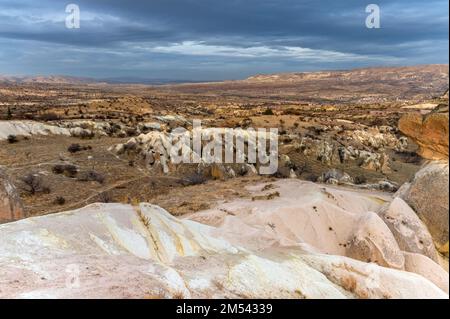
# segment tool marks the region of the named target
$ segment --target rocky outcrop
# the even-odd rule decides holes
[[[208,226],[189,219],[179,220],[157,206],[142,204],[137,207],[120,204],[94,204],[79,210],[38,217],[8,224],[0,225],[0,263],[2,267],[0,274],[1,298],[163,298],[449,298],[447,294],[433,282],[415,273],[386,268],[341,256],[325,254],[300,241],[295,246],[275,245],[260,236],[262,228],[240,229],[240,236],[234,236],[232,228]],[[266,227],[267,233],[290,226],[277,223],[275,228]],[[263,242],[263,246],[255,250],[255,244]],[[365,201],[361,198],[356,198],[357,204]],[[342,205],[352,207],[343,200]],[[337,214],[347,214],[343,210]]]
[[[430,232],[439,251],[448,255],[449,227],[449,169],[448,165],[449,145],[449,116],[448,105],[441,104],[431,112],[423,116],[418,113],[413,113],[405,115],[399,120],[399,129],[406,135],[419,145],[419,149],[418,153],[423,157],[430,160],[422,169],[417,172],[413,180],[409,183],[404,184],[398,192],[398,195],[402,198],[412,207],[419,217],[425,224]]]
[[[449,292],[449,277],[447,272],[436,263],[429,258],[421,254],[404,252],[405,270],[411,272],[418,274],[426,278],[432,282],[448,294]]]
[[[95,136],[106,136],[125,137],[134,135],[156,129],[157,127],[155,123],[142,123],[136,128],[118,123],[110,123],[103,121],[82,120],[72,121],[59,121],[49,124],[33,121],[25,121],[15,120],[13,121],[0,121],[0,140],[6,140],[9,135],[19,136],[48,135],[60,135],[71,136],[81,138],[92,138]]]
[[[448,254],[449,228],[449,167],[447,163],[432,162],[423,167],[415,176],[412,182],[404,184],[399,190],[397,195],[404,199],[414,210],[427,227],[433,238],[438,249],[442,252]]]
[[[401,150],[406,147],[406,141],[396,136],[392,127],[384,126],[378,127],[369,127],[365,130],[346,131],[345,133],[347,140],[351,141],[360,147],[365,146],[376,150],[380,150],[386,148],[391,148]]]
[[[0,140],[6,140],[9,135],[20,136],[43,135],[70,135],[70,131],[68,129],[42,123],[31,121],[0,121]]]
[[[9,179],[9,178],[2,168],[0,166],[0,223],[3,223],[12,221],[26,217],[23,208],[21,201],[18,195],[14,186]]]
[[[213,209],[193,214],[188,218],[220,228],[221,233],[231,234],[228,240],[237,242],[258,249],[272,245],[282,245],[291,246],[300,243],[307,244],[318,252],[349,257],[366,262],[370,262],[391,268],[404,269],[403,251],[410,251],[429,256],[438,261],[431,237],[426,228],[409,206],[399,199],[390,204],[392,199],[384,193],[369,191],[351,191],[335,186],[326,186],[295,180],[284,180],[281,182],[275,182],[259,188],[252,188],[253,196],[262,200],[246,200],[242,199],[222,204]],[[279,195],[268,201],[266,200],[275,192]],[[380,212],[378,218],[376,212]],[[398,204],[403,202],[404,206]]]
[[[448,105],[440,105],[430,113],[423,116],[419,113],[410,113],[403,116],[400,120],[398,125],[401,132],[413,140],[420,146],[419,153],[423,158],[433,160],[444,160],[448,161],[449,149],[449,114]]]
[[[438,255],[434,245],[432,237],[426,227],[416,214],[401,198],[397,197],[390,203],[385,205],[378,214],[389,228],[396,240],[401,250],[412,253],[417,253],[428,257],[438,263]]]
[[[386,267],[400,269],[404,269],[404,257],[394,237],[384,222],[374,213],[369,212],[361,216],[357,222],[352,236],[347,245],[346,255],[352,258],[368,262],[373,262]]]
[[[181,165],[193,167],[196,173],[207,173],[208,177],[212,176],[218,179],[223,179],[253,171],[249,166],[258,167],[260,172],[263,165],[259,165],[259,153],[257,160],[255,152],[254,158],[250,159],[248,149],[257,150],[260,134],[256,131],[233,129],[234,139],[245,147],[237,147],[234,142],[230,143],[223,142],[224,136],[230,132],[223,128],[196,128],[192,130],[183,130],[171,133],[156,131],[152,131],[132,138],[125,143],[117,145],[108,149],[118,155],[131,156],[135,159],[142,159],[147,169],[151,171],[161,172],[165,174],[174,173]],[[267,142],[276,140],[276,134],[267,132],[265,136]],[[278,160],[278,155],[274,150],[270,150],[270,154],[265,154]],[[225,150],[233,156],[233,160],[227,160],[223,154]],[[194,147],[194,140],[198,140],[198,145]],[[281,166],[286,165],[286,162],[281,161]]]
[[[447,99],[448,101],[449,97],[449,90],[447,89],[443,95],[440,97],[443,99]]]

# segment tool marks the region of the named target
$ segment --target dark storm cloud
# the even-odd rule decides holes
[[[448,63],[448,2],[444,0],[421,1],[415,0],[368,1],[354,0],[331,1],[309,0],[172,0],[129,1],[109,0],[71,0],[81,8],[81,29],[67,30],[64,25],[66,1],[46,0],[38,2],[30,0],[0,1],[0,73],[64,73],[100,77],[137,75],[147,77],[156,77],[206,79],[239,78],[253,73],[343,68],[371,65],[393,65],[425,63]],[[366,29],[365,24],[366,15],[365,7],[373,1],[381,7],[381,29]]]

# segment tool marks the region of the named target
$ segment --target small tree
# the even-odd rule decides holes
[[[263,115],[274,115],[273,110],[269,108],[267,108],[263,113]]]
[[[58,205],[64,205],[66,202],[65,198],[61,196],[59,196],[55,199],[54,203]]]
[[[49,187],[45,186],[43,182],[43,180],[41,176],[32,174],[29,174],[22,178],[22,182],[23,182],[25,186],[24,189],[32,195],[36,194],[37,192],[50,193],[50,191]]]
[[[8,105],[6,119],[9,120],[13,119],[12,118],[12,113],[10,108]]]
[[[8,135],[7,137],[7,141],[11,144],[19,142],[18,141],[17,137],[14,135]]]
[[[68,151],[71,153],[75,153],[81,151],[82,149],[81,145],[77,144],[72,144],[68,147]]]

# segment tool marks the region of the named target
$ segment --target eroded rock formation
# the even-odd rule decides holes
[[[425,115],[418,113],[410,113],[403,116],[399,122],[399,130],[419,145],[419,154],[424,158],[432,160],[448,160],[449,150],[449,114],[448,105],[444,105],[442,104],[429,113]]]
[[[0,166],[0,223],[10,222],[18,219],[26,217],[23,209],[21,201],[18,195],[14,186],[7,175],[4,170]]]
[[[408,260],[408,266],[421,274],[382,267],[335,254],[326,254],[325,251],[339,249],[329,239],[337,235],[328,229],[321,231],[319,222],[314,227],[297,228],[297,235],[292,234],[286,229],[303,222],[295,219],[293,211],[277,202],[266,202],[265,206],[272,206],[273,215],[241,211],[242,216],[236,215],[234,220],[225,220],[218,228],[192,220],[215,216],[213,212],[205,212],[184,220],[177,219],[161,208],[148,204],[142,204],[138,207],[120,204],[94,204],[79,210],[28,219],[0,226],[0,263],[2,267],[0,278],[0,297],[35,298],[104,297],[119,298],[315,298],[448,298],[445,285],[448,277],[445,272],[435,273],[429,280],[423,265],[429,263],[439,268],[432,260]],[[339,231],[342,227],[336,215],[358,215],[358,210],[377,206],[380,199],[367,194],[356,195],[354,203],[348,203],[346,196],[352,192],[332,191],[329,196],[336,196],[336,203],[344,207],[333,212],[329,203],[320,206],[319,202],[326,193],[308,194],[300,202],[318,206],[311,213],[319,216],[316,222],[327,220]],[[314,236],[323,237],[317,248],[306,242]],[[264,216],[273,221],[273,226],[260,227],[265,223]],[[283,188],[283,199],[294,202]],[[292,242],[293,236],[307,238]],[[273,236],[278,232],[285,232],[285,236]],[[283,219],[292,223],[282,223]],[[236,226],[240,226],[238,235]]]
[[[449,168],[448,164],[449,140],[449,116],[448,105],[442,104],[435,109],[430,113],[424,116],[417,113],[407,114],[400,119],[399,126],[401,131],[419,145],[419,155],[431,161],[425,164],[423,168],[417,172],[413,180],[409,183],[404,184],[398,192],[398,195],[404,199],[414,210],[427,227],[431,234],[439,251],[448,255],[449,227]]]
[[[449,226],[449,168],[448,163],[433,162],[424,166],[415,176],[413,180],[409,183],[404,184],[398,192],[398,196],[402,198],[412,207],[419,217],[425,224],[433,237],[436,245],[441,252],[448,254]]]

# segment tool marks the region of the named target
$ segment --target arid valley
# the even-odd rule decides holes
[[[356,69],[345,71],[291,73],[260,75],[237,81],[156,85],[109,83],[70,77],[0,77],[0,254],[0,297],[7,298],[375,298],[448,298],[449,288],[448,265],[448,65],[425,65],[409,67]],[[247,156],[243,163],[174,163],[168,137],[177,127],[193,133],[193,120],[201,120],[203,129],[218,128],[241,130],[278,128],[277,170],[272,174],[260,174],[261,162],[252,163]],[[191,155],[202,157],[186,145]]]

